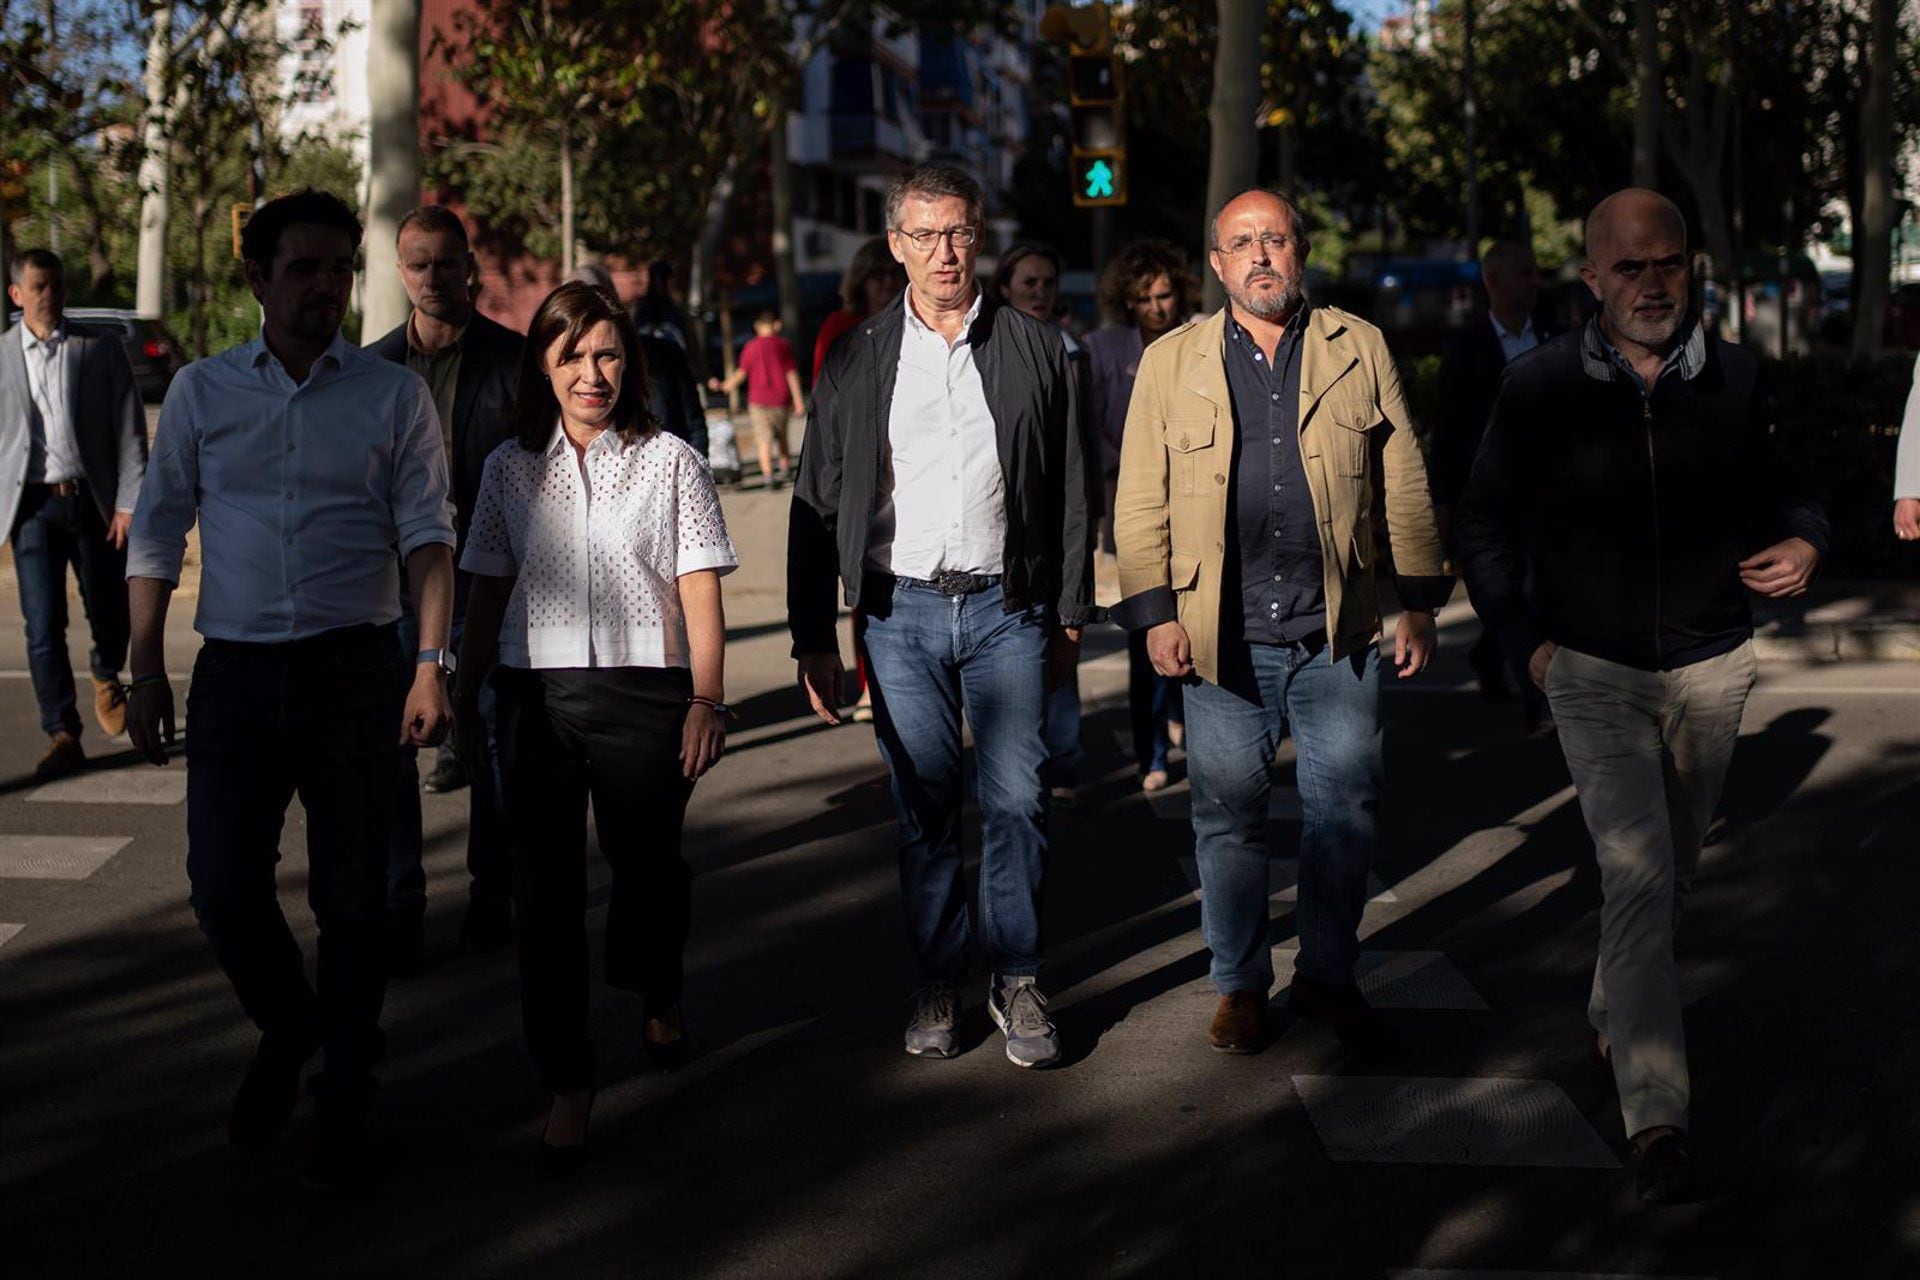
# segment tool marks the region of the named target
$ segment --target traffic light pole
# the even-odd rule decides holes
[[[1092,268],[1096,278],[1103,272],[1110,254],[1113,218],[1113,211],[1111,207],[1104,206],[1095,208],[1091,211],[1092,231],[1090,240]]]

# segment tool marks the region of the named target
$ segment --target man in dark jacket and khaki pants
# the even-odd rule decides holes
[[[1124,435],[1115,519],[1122,600],[1112,614],[1129,629],[1147,631],[1147,651],[1161,675],[1187,680],[1187,745],[1205,936],[1219,1002],[1208,1037],[1215,1050],[1246,1054],[1261,1045],[1273,970],[1268,940],[1270,766],[1283,732],[1295,739],[1303,817],[1297,921],[1301,945],[1289,1002],[1295,1013],[1325,1021],[1352,1047],[1377,1053],[1397,1048],[1397,1036],[1365,1002],[1354,981],[1381,779],[1375,517],[1383,505],[1402,612],[1392,655],[1403,679],[1424,669],[1434,648],[1434,613],[1450,594],[1421,455],[1393,361],[1379,330],[1345,311],[1308,304],[1302,283],[1310,243],[1298,209],[1282,196],[1251,190],[1228,202],[1215,216],[1210,261],[1232,301],[1227,309],[1165,335],[1143,354]]]
[[[1058,1060],[1060,1047],[1036,978],[1041,963],[1040,898],[1048,847],[1043,719],[1047,688],[1073,672],[1082,628],[1093,616],[1092,550],[1096,483],[1060,330],[985,297],[973,271],[985,224],[981,189],[961,170],[930,163],[892,180],[886,203],[889,245],[911,282],[903,298],[844,334],[830,349],[814,391],[789,532],[789,614],[800,679],[818,716],[835,724],[842,676],[833,588],[838,576],[867,656],[876,737],[891,774],[900,827],[900,869],[909,933],[922,975],[904,1045],[915,1056],[948,1057],[957,1051],[958,989],[978,933],[990,974],[989,1009],[1015,1065],[1041,1068]],[[964,891],[960,844],[963,711],[974,732],[982,838],[977,932]]]
[[[1774,461],[1757,361],[1739,346],[1708,338],[1688,311],[1687,229],[1678,208],[1654,191],[1628,188],[1602,201],[1589,217],[1583,277],[1602,306],[1595,319],[1509,369],[1459,510],[1462,554],[1469,594],[1488,630],[1546,693],[1597,856],[1602,890],[1599,954],[1588,1003],[1597,1054],[1610,1061],[1644,1201],[1687,1199],[1695,1190],[1688,1128],[1689,1083],[1673,937],[1733,752],[1755,667],[1747,591],[1780,598],[1804,591],[1828,542],[1826,520]]]

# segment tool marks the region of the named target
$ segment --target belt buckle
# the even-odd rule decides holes
[[[931,580],[936,589],[945,596],[956,597],[971,593],[974,588],[974,575],[963,571],[941,570]]]

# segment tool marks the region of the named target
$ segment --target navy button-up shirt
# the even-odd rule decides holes
[[[1302,463],[1299,437],[1300,341],[1308,320],[1304,304],[1293,318],[1270,360],[1228,311],[1224,361],[1237,434],[1227,528],[1238,544],[1226,557],[1223,599],[1241,599],[1239,638],[1252,643],[1293,643],[1324,629],[1326,623],[1322,555],[1316,515]],[[1229,603],[1223,611],[1224,635],[1234,634],[1235,612]]]

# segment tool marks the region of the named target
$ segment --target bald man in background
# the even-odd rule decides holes
[[[1690,1091],[1674,936],[1733,751],[1755,670],[1748,591],[1781,598],[1803,593],[1827,547],[1827,520],[1774,458],[1758,361],[1741,347],[1706,336],[1691,312],[1687,227],[1677,207],[1654,191],[1635,188],[1609,195],[1589,216],[1583,278],[1602,307],[1593,320],[1509,369],[1457,512],[1464,573],[1473,604],[1491,633],[1546,694],[1598,860],[1602,894],[1599,954],[1588,1007],[1596,1053],[1612,1067],[1643,1202],[1692,1200],[1699,1191],[1687,1134]]]

